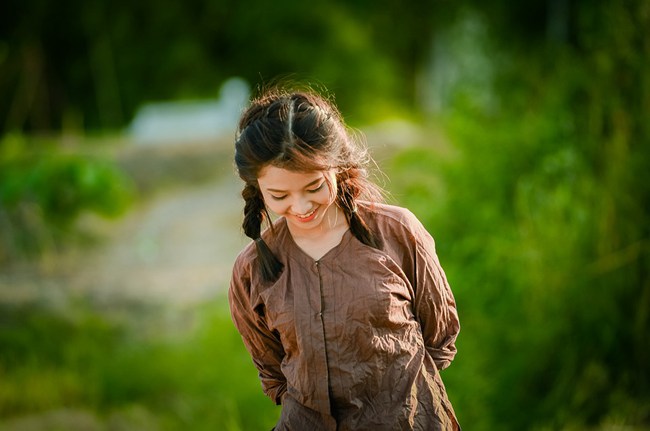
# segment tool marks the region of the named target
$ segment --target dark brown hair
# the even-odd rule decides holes
[[[270,220],[257,180],[261,169],[268,165],[299,172],[335,170],[337,182],[336,203],[346,215],[352,234],[364,244],[377,248],[381,247],[381,241],[370,229],[357,211],[357,200],[362,199],[375,202],[382,200],[381,190],[368,179],[367,164],[370,160],[367,150],[358,140],[353,139],[340,114],[334,104],[324,97],[311,90],[292,91],[275,88],[254,99],[242,115],[238,127],[235,145],[235,162],[238,174],[245,183],[242,195],[245,201],[243,227],[245,234],[256,242],[259,264],[263,279],[270,281],[276,280],[283,268],[281,263],[261,238],[262,224]]]

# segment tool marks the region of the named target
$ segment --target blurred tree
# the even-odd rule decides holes
[[[129,121],[138,105],[146,100],[217,96],[219,83],[230,76],[241,76],[253,83],[268,82],[282,76],[326,85],[336,95],[343,109],[363,119],[374,113],[384,114],[395,108],[414,109],[415,78],[428,52],[435,21],[435,1],[400,2],[356,0],[352,2],[319,0],[306,4],[280,0],[272,4],[260,0],[207,2],[196,0],[181,2],[145,0],[138,2],[96,0],[92,1],[68,0],[56,4],[39,0],[6,0],[0,7],[0,96],[9,102],[0,108],[0,130],[58,130],[66,127],[105,128],[120,127]]]
[[[650,32],[650,4],[645,1],[541,0],[518,4],[503,0],[468,2],[487,24],[489,40],[483,42],[496,70],[491,87],[482,89],[496,99],[490,105],[481,104],[480,88],[458,86],[445,120],[462,156],[446,170],[446,208],[424,215],[451,256],[450,273],[463,283],[457,289],[461,311],[465,310],[465,338],[460,338],[460,360],[447,373],[449,384],[477,388],[477,396],[461,395],[457,407],[474,429],[545,429],[606,427],[615,425],[650,426],[650,348],[644,337],[650,330],[650,223],[648,209],[650,205],[650,125]]]

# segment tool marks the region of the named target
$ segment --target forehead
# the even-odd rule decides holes
[[[258,178],[258,182],[261,188],[266,189],[274,189],[283,190],[300,189],[324,177],[327,173],[323,171],[315,171],[303,172],[293,171],[277,167],[272,165],[268,165],[259,172]]]

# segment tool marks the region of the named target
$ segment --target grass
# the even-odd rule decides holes
[[[225,300],[222,298],[195,311],[197,325],[186,331],[160,331],[155,335],[142,335],[133,324],[117,323],[86,305],[63,311],[52,310],[41,306],[1,307],[0,334],[0,428],[9,430],[24,417],[40,417],[40,427],[54,428],[51,411],[70,412],[71,422],[81,411],[91,415],[100,429],[117,417],[127,424],[126,428],[167,430],[184,429],[200,430],[217,429],[230,430],[271,429],[280,411],[261,391],[256,371],[230,320]]]

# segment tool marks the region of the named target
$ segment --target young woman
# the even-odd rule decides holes
[[[460,430],[439,373],[455,357],[459,323],[454,299],[435,252],[433,239],[409,210],[381,203],[380,190],[367,179],[367,151],[352,139],[334,105],[315,93],[273,90],[254,100],[241,117],[235,147],[235,161],[239,176],[245,183],[242,195],[245,201],[243,229],[252,240],[235,261],[229,295],[232,318],[258,370],[264,392],[283,409],[275,430]]]

